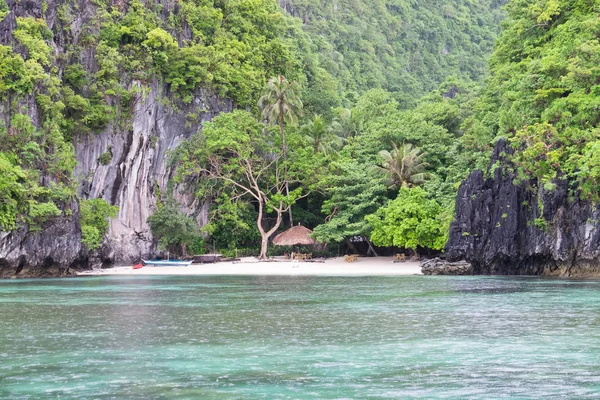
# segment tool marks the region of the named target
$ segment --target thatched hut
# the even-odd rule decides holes
[[[286,246],[309,245],[315,245],[318,243],[310,236],[312,233],[312,231],[304,226],[299,225],[291,228],[277,235],[273,240],[273,244],[280,246]]]

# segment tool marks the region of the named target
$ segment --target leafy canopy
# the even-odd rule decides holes
[[[190,250],[197,254],[203,253],[203,241],[198,229],[197,225],[194,219],[182,213],[174,201],[167,201],[166,204],[160,206],[155,213],[151,215],[148,219],[153,235],[158,240],[159,248],[166,250],[175,255],[187,255],[187,251]]]
[[[398,148],[394,143],[392,152],[385,150],[380,151],[379,155],[382,161],[381,166],[376,165],[371,168],[371,172],[383,176],[388,184],[388,188],[398,188],[402,186],[410,186],[423,184],[427,177],[426,168],[428,167],[428,163],[424,161],[426,154],[420,153],[418,148],[413,148],[411,144],[407,143]]]
[[[428,198],[428,194],[421,188],[412,188],[402,187],[397,198],[365,218],[372,226],[371,239],[376,246],[395,246],[415,250],[420,247],[438,250],[443,249],[447,240],[447,223],[441,219],[442,208],[436,201]]]
[[[491,74],[467,129],[464,142],[488,156],[491,148],[485,145],[498,137],[508,138],[516,151],[513,158],[520,179],[536,186],[549,184],[556,179],[568,179],[582,188],[585,196],[597,199],[600,192],[594,173],[595,161],[589,150],[596,149],[600,131],[600,119],[597,112],[600,105],[600,45],[597,34],[600,29],[597,4],[589,1],[563,0],[546,0],[537,2],[513,1],[507,5],[508,17],[490,62]]]

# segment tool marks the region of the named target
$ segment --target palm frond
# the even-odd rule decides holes
[[[421,153],[419,149],[414,147],[409,142],[399,147],[395,143],[391,152],[383,150],[378,153],[381,160],[381,165],[371,168],[373,172],[383,176],[393,183],[389,188],[397,187],[410,184],[415,185],[421,184],[429,177],[425,171],[430,164],[424,161],[427,153]]]

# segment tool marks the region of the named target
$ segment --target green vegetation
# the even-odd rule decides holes
[[[26,189],[22,183],[26,176],[24,171],[18,166],[11,163],[4,154],[0,153],[0,196],[3,200],[0,204],[0,228],[5,231],[15,229],[19,216],[22,211],[20,208],[24,205],[23,199],[26,198]]]
[[[259,254],[260,248],[257,244],[260,243],[260,235],[258,229],[256,228],[257,212],[251,203],[240,201],[231,198],[228,193],[222,192],[219,197],[215,198],[211,208],[210,217],[208,224],[202,227],[202,231],[211,238],[210,245],[214,246],[222,255],[230,257],[236,257],[241,254],[247,255],[254,254]]]
[[[320,61],[320,67],[326,71],[337,81],[340,99],[331,94],[330,80],[317,74],[309,76],[309,82],[315,81],[315,85],[308,88],[305,97],[311,104],[313,97],[321,97],[321,106],[309,109],[313,112],[323,113],[330,107],[353,104],[357,96],[370,89],[382,88],[392,93],[404,109],[412,107],[419,98],[438,87],[449,76],[456,76],[464,80],[478,81],[485,76],[487,69],[487,57],[493,47],[503,13],[500,8],[505,2],[489,0],[477,1],[453,0],[441,2],[430,0],[411,1],[407,0],[343,0],[334,2],[326,0],[285,0],[289,7],[306,23],[302,29],[319,39],[314,41]],[[318,57],[312,56],[305,61],[310,65]]]
[[[422,188],[412,188],[402,187],[397,198],[378,210],[375,214],[367,216],[367,220],[373,227],[371,238],[374,244],[380,246],[396,246],[411,249],[416,253],[417,247],[439,250],[443,249],[447,240],[449,218],[444,221],[441,206],[433,200],[428,199],[428,194]]]
[[[48,43],[52,36],[44,21],[31,18],[19,18],[13,34],[16,42],[27,49],[28,56],[26,60],[7,46],[0,46],[0,100],[10,109],[0,123],[0,187],[2,187],[2,207],[0,219],[0,228],[7,230],[15,229],[22,224],[28,224],[32,230],[40,229],[45,220],[62,215],[61,210],[68,210],[68,205],[75,194],[70,177],[75,164],[75,159],[72,145],[64,139],[61,129],[64,119],[63,111],[65,106],[59,99],[60,84],[57,78],[45,70],[50,66],[51,48]],[[37,92],[36,103],[39,114],[39,122],[37,126],[32,123],[26,103],[19,103],[19,99],[33,92],[35,87]],[[47,181],[43,184],[42,177]]]
[[[513,50],[505,33],[494,60],[494,74],[480,97],[478,84],[487,72],[486,60],[497,32],[503,2],[490,0],[435,2],[345,0],[336,4],[320,0],[285,1],[294,11],[293,16],[280,9],[275,0],[178,0],[176,5],[144,0],[121,2],[97,0],[89,1],[89,21],[76,33],[70,23],[81,10],[72,1],[58,4],[51,30],[43,18],[18,17],[12,46],[0,46],[0,96],[3,117],[0,121],[0,229],[11,230],[26,226],[39,230],[47,220],[72,213],[76,198],[74,141],[109,128],[116,134],[130,130],[133,107],[155,83],[162,87],[159,101],[177,112],[182,104],[190,104],[201,89],[232,100],[236,111],[219,116],[173,153],[179,183],[185,183],[200,201],[211,201],[210,223],[201,229],[169,200],[148,220],[161,247],[174,253],[201,252],[204,236],[222,252],[259,247],[264,258],[269,238],[285,224],[282,213],[314,229],[316,239],[334,243],[349,242],[358,237],[383,245],[440,247],[444,233],[430,231],[417,239],[384,241],[379,234],[404,195],[426,210],[437,209],[437,218],[451,214],[457,185],[472,167],[485,165],[495,135],[517,117],[501,110],[507,101],[495,101],[494,94],[509,91],[497,75],[506,63],[499,52]],[[99,248],[115,210],[100,200],[80,201],[83,242],[89,250]],[[515,145],[549,139],[554,147],[559,130],[551,117],[515,129]],[[573,167],[571,173],[587,172],[580,180],[585,191],[600,180],[594,142],[579,142],[575,135],[571,141],[582,148],[585,166]],[[551,174],[557,161],[571,160],[567,153],[546,152],[544,159],[525,153],[522,173]],[[586,85],[584,66],[594,65],[592,42],[568,63],[580,88]],[[557,14],[540,6],[543,23],[550,29]],[[111,165],[113,152],[110,148],[98,157],[98,165]],[[515,87],[529,78],[506,67]],[[544,95],[547,100],[569,97],[551,88]],[[589,99],[575,105],[591,112],[595,105]],[[514,1],[509,8],[513,20],[520,3]],[[190,123],[198,120],[197,112],[187,115]],[[0,0],[0,16],[9,11]],[[155,146],[159,137],[153,135],[150,143]]]
[[[582,191],[583,196],[598,200],[600,192],[597,169],[599,144],[598,139],[599,120],[597,111],[600,103],[598,80],[600,76],[598,31],[600,26],[597,16],[597,5],[593,2],[565,0],[549,0],[535,2],[511,1],[507,8],[509,16],[490,62],[491,75],[478,102],[474,116],[466,133],[476,152],[485,156],[489,155],[489,144],[497,137],[507,137],[516,151],[512,159],[522,182],[552,190],[556,179],[566,179],[575,184],[571,188]]]
[[[158,240],[159,248],[170,252],[170,254],[177,256],[181,255],[188,256],[188,250],[192,254],[201,254],[204,252],[203,247],[203,241],[195,221],[190,217],[182,213],[176,203],[172,201],[168,201],[165,205],[160,205],[157,210],[148,220],[154,237]]]
[[[112,206],[102,199],[91,199],[80,201],[80,216],[82,235],[82,242],[88,250],[93,251],[100,247],[105,235],[108,231],[109,227],[109,219],[117,217],[118,207]]]
[[[463,164],[462,124],[471,113],[475,93],[471,85],[452,80],[443,84],[440,89],[421,99],[413,110],[403,111],[392,94],[380,89],[371,90],[359,98],[355,107],[350,110],[340,110],[332,128],[336,132],[352,132],[345,135],[344,148],[332,159],[320,184],[325,193],[322,209],[326,219],[314,229],[316,239],[321,241],[349,243],[349,239],[357,237],[374,238],[374,224],[379,220],[372,215],[387,209],[386,204],[393,201],[409,186],[421,186],[417,192],[424,195],[438,206],[438,227],[447,227],[453,211],[455,194],[459,183],[469,170],[469,166]],[[381,234],[377,234],[377,244],[390,246],[415,242],[391,241],[381,241]],[[440,249],[440,243],[433,240],[428,244]],[[444,238],[446,234],[442,232],[431,236]],[[355,122],[348,124],[350,117]]]
[[[105,152],[103,153],[99,156],[98,161],[100,165],[109,165],[112,159],[112,149],[110,148]]]
[[[303,105],[300,99],[298,84],[295,82],[289,82],[284,76],[280,75],[275,78],[271,78],[268,82],[263,91],[263,95],[259,100],[259,106],[262,110],[262,117],[270,123],[278,125],[280,132],[282,143],[282,151],[284,167],[285,192],[286,196],[290,196],[289,188],[288,169],[287,144],[284,126],[285,122],[293,125],[297,122],[299,113],[300,115]],[[290,225],[293,225],[293,218],[291,208],[288,209],[289,215]],[[266,256],[266,247],[263,254]]]
[[[104,129],[111,122],[117,130],[125,130],[131,115],[131,106],[154,79],[167,84],[167,100],[173,103],[190,102],[198,88],[208,89],[234,101],[240,107],[257,107],[256,102],[268,77],[282,73],[301,81],[305,80],[299,56],[299,41],[287,35],[290,25],[299,27],[299,22],[283,15],[273,0],[249,0],[230,2],[180,0],[175,8],[166,8],[156,2],[134,0],[126,4],[97,0],[90,3],[91,17],[81,32],[71,33],[71,23],[80,8],[69,1],[56,6],[56,19],[51,30],[42,18],[17,18],[17,27],[13,32],[14,46],[0,46],[0,99],[4,118],[0,122],[0,184],[2,199],[0,210],[0,229],[13,230],[28,224],[30,228],[39,229],[46,220],[71,212],[69,208],[76,196],[72,174],[75,164],[72,141]],[[85,229],[84,240],[90,249],[102,240],[83,223]],[[99,165],[109,165],[113,155],[110,150],[98,158]],[[3,0],[0,4],[0,17],[10,11]],[[61,52],[53,52],[52,41],[57,42]]]
[[[277,231],[282,222],[283,216],[298,199],[305,197],[304,190],[309,188],[306,184],[309,180],[305,166],[314,164],[310,158],[313,153],[309,151],[302,151],[302,146],[294,136],[287,136],[291,143],[288,159],[284,161],[285,149],[284,140],[285,136],[273,134],[273,130],[261,123],[249,112],[239,110],[216,117],[213,122],[207,123],[202,133],[197,134],[183,149],[180,155],[182,161],[179,170],[180,176],[199,181],[199,190],[202,196],[220,197],[222,201],[216,204],[227,208],[226,213],[234,215],[241,212],[239,208],[250,202],[257,208],[256,225],[261,237],[261,245],[260,258],[266,258],[269,238]],[[272,226],[266,226],[264,219],[268,213],[276,214]],[[290,183],[298,185],[295,190],[287,191]],[[246,227],[244,222],[241,229]]]
[[[428,176],[424,172],[429,164],[423,161],[427,154],[420,153],[417,148],[413,148],[411,144],[407,143],[398,148],[394,143],[392,152],[385,150],[378,152],[382,161],[382,166],[372,166],[371,171],[384,177],[389,188],[398,188],[402,186],[409,186],[423,184]]]
[[[334,129],[327,126],[323,117],[319,114],[315,114],[312,119],[301,127],[301,132],[305,138],[312,146],[315,154],[320,152],[327,156],[334,153],[343,146],[343,138],[335,134]]]
[[[237,111],[219,116],[200,133],[178,150],[179,180],[194,184],[198,198],[216,198],[211,213],[212,217],[223,216],[229,229],[220,233],[217,222],[211,222],[205,231],[211,234],[215,243],[225,243],[228,250],[247,246],[251,231],[260,233],[263,258],[267,253],[268,240],[282,224],[282,215],[292,206],[298,221],[314,229],[314,237],[321,242],[352,244],[352,240],[358,237],[368,241],[372,239],[379,245],[389,246],[443,248],[453,208],[455,191],[460,180],[468,171],[468,166],[460,166],[462,123],[471,113],[474,94],[471,85],[452,80],[420,101],[414,110],[403,111],[392,94],[379,88],[366,92],[352,109],[332,109],[333,120],[328,124],[320,115],[304,116],[305,123],[300,126],[279,124],[276,135],[273,130],[257,121],[257,116],[245,111]],[[417,217],[406,217],[406,224],[423,225],[418,235],[401,240],[403,233],[396,233],[393,240],[384,240],[381,231],[398,222],[381,213],[396,211],[401,203],[410,200]],[[255,217],[255,228],[249,229],[251,216]],[[273,121],[283,122],[278,113]]]

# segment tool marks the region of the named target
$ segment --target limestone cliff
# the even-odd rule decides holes
[[[568,181],[558,180],[552,191],[537,186],[537,182],[528,182],[514,185],[515,177],[505,156],[512,151],[506,142],[500,140],[496,146],[487,178],[480,170],[473,171],[460,187],[456,202],[455,220],[451,226],[450,237],[446,250],[449,260],[467,260],[473,264],[475,274],[568,276],[577,277],[600,276],[600,211],[590,203],[581,200],[569,190]]]
[[[33,231],[26,226],[11,232],[0,232],[0,276],[63,274],[69,267],[80,268],[138,261],[142,257],[150,257],[157,251],[147,221],[148,216],[154,211],[158,195],[172,189],[176,200],[188,215],[193,215],[201,225],[206,221],[209,203],[197,201],[192,193],[187,193],[184,187],[168,187],[172,172],[168,162],[170,152],[184,140],[198,131],[204,123],[219,113],[233,110],[233,102],[220,98],[208,89],[197,89],[191,102],[183,103],[168,94],[168,86],[159,78],[143,82],[124,75],[121,82],[129,82],[127,89],[136,88],[139,95],[130,102],[127,116],[111,122],[100,131],[72,137],[77,163],[73,176],[80,199],[101,198],[119,207],[118,217],[111,221],[108,234],[101,249],[90,254],[82,245],[77,201],[70,204],[71,214],[46,222],[40,229]],[[0,44],[11,46],[25,56],[28,51],[17,44],[12,34],[17,25],[17,19],[23,17],[44,18],[49,29],[53,31],[52,47],[57,59],[73,49],[79,40],[83,29],[94,16],[95,9],[91,1],[68,2],[63,0],[31,1],[5,0],[10,12],[0,23]],[[34,94],[20,100],[17,108],[26,113],[36,128],[41,128],[40,113]],[[98,67],[93,48],[83,48],[77,57],[88,74],[97,73]],[[57,26],[57,9],[68,4],[73,14],[67,30]],[[14,107],[7,102],[0,104],[0,116],[7,122]],[[176,2],[167,2],[167,7],[176,7]],[[56,69],[61,73],[62,65],[57,61]],[[108,161],[100,157],[109,153]]]
[[[154,80],[145,96],[141,96],[135,103],[130,128],[124,131],[112,126],[98,134],[81,138],[75,142],[77,165],[75,172],[79,185],[79,193],[82,198],[101,198],[119,207],[118,217],[112,221],[107,239],[99,255],[104,262],[132,262],[151,255],[155,250],[147,219],[155,209],[158,193],[167,193],[171,172],[168,163],[169,152],[174,149],[183,141],[198,131],[204,122],[210,120],[218,113],[232,110],[232,104],[212,94],[200,91],[190,105],[179,105],[177,110],[160,101],[165,89]],[[185,187],[175,187],[175,199],[188,214],[196,217],[200,226],[206,223],[208,204],[198,204],[192,193],[186,193]],[[104,166],[99,160],[101,155],[107,152],[111,155],[111,160]],[[196,117],[192,124],[186,116],[193,113]]]
[[[160,101],[164,88],[155,81],[149,89],[148,94],[136,101],[131,126],[125,132],[111,125],[100,133],[79,138],[74,142],[77,161],[75,176],[81,198],[102,198],[119,208],[118,218],[111,220],[109,232],[102,248],[90,255],[81,245],[81,233],[77,214],[47,223],[40,232],[30,232],[26,229],[0,234],[0,269],[5,269],[5,274],[36,266],[43,268],[53,265],[84,267],[134,262],[143,257],[151,257],[156,249],[147,221],[148,216],[154,211],[158,194],[169,191],[168,184],[172,172],[168,164],[168,153],[184,140],[199,130],[202,124],[220,112],[230,111],[233,104],[209,93],[199,92],[191,104],[176,110]],[[197,202],[192,193],[186,193],[185,187],[175,187],[174,192],[176,200],[188,215],[194,215],[201,226],[205,223],[209,204]],[[100,155],[107,152],[112,154],[111,161],[104,166],[100,161]],[[185,117],[194,111],[198,118],[192,123]],[[35,106],[29,108],[35,115]]]

